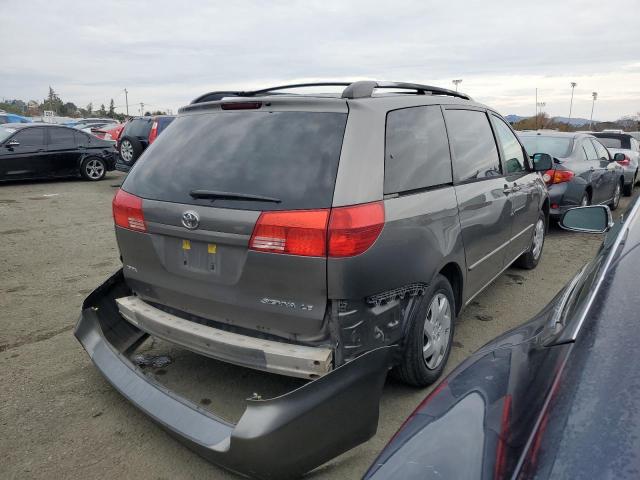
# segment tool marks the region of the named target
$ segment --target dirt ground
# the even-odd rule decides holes
[[[168,435],[123,398],[98,373],[72,333],[84,297],[120,266],[111,217],[111,199],[122,176],[112,172],[104,182],[89,183],[76,180],[0,185],[0,415],[0,478],[132,478],[137,479],[238,478],[199,458]],[[533,272],[510,268],[466,309],[457,322],[449,370],[494,336],[523,322],[538,312],[597,250],[602,236],[568,233],[554,227],[547,238],[541,263]],[[229,419],[236,420],[244,410],[243,400],[256,391],[267,397],[289,389],[299,381],[219,363],[157,341],[149,342],[143,348],[150,352],[170,354],[173,363],[148,371],[163,383]],[[388,379],[383,395],[378,433],[372,440],[310,473],[309,479],[359,479],[374,457],[428,391],[412,389]],[[625,211],[629,198],[623,198],[619,212]]]

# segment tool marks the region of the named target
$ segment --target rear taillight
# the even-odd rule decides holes
[[[630,159],[625,153],[624,155],[624,159],[622,160],[617,160],[617,163],[623,166],[628,166],[630,163]]]
[[[543,175],[543,179],[547,185],[562,183],[570,181],[575,175],[574,171],[568,170],[547,170]]]
[[[150,131],[148,139],[149,144],[153,143],[157,137],[158,135],[158,122],[154,121],[152,125],[151,131]]]
[[[146,225],[142,209],[142,199],[136,196],[119,189],[116,194],[113,200],[112,205],[114,221],[116,225],[127,229],[144,232],[146,231]]]
[[[250,249],[266,252],[306,256],[324,256],[326,252],[326,231],[329,214],[328,208],[320,210],[280,211],[262,212],[256,224],[250,242]]]
[[[366,204],[346,207],[332,208],[328,229],[328,252],[330,257],[344,257],[353,256],[363,253],[376,241],[384,226],[384,206],[382,202],[377,202]]]
[[[313,256],[346,257],[360,254],[367,250],[377,239],[384,225],[384,207],[382,202],[329,209],[263,212],[258,219],[250,240],[249,248],[257,251],[305,256]]]

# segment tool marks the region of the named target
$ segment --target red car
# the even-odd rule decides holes
[[[108,126],[105,126],[91,130],[92,134],[102,139],[115,141],[117,142],[125,125],[123,122],[118,124],[112,124]]]

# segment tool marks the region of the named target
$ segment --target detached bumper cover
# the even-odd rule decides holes
[[[380,397],[388,368],[391,364],[394,347],[385,347],[372,351],[285,395],[269,400],[247,400],[247,408],[237,425],[230,424],[150,379],[128,360],[127,355],[148,336],[120,316],[115,298],[131,295],[120,270],[86,298],[74,333],[100,371],[117,390],[183,443],[205,458],[225,468],[250,477],[269,479],[289,478],[299,476],[372,437],[377,429]]]

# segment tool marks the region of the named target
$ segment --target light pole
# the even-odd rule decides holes
[[[592,92],[592,107],[590,121],[590,130],[593,130],[593,125],[592,127],[593,121],[593,114],[595,102],[597,99],[598,93],[596,92]]]
[[[457,93],[458,89],[458,85],[464,80],[460,79],[455,79],[451,81],[455,86],[455,90]]]
[[[575,82],[571,82],[570,84],[572,89],[571,92],[570,110],[569,115],[569,120],[571,120],[572,114],[572,107],[574,92],[574,90],[577,85],[577,83]]]
[[[124,91],[125,95],[126,108],[126,112],[127,118],[129,115],[128,96],[128,91],[125,87]]]

